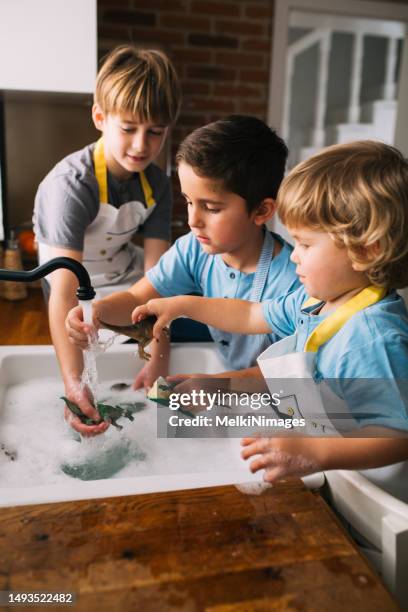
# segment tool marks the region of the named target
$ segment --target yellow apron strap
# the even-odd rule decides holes
[[[96,143],[93,156],[94,158],[95,174],[98,184],[99,192],[100,203],[108,203],[107,177],[106,160],[105,162],[103,139],[102,137]],[[156,203],[154,199],[152,189],[143,171],[139,173],[142,188],[147,208],[149,208]]]
[[[103,138],[100,138],[96,143],[93,156],[94,158],[95,174],[97,181],[99,189],[99,198],[101,203],[108,203],[107,176],[106,164],[105,160],[104,151]]]
[[[372,285],[366,288],[342,305],[318,325],[309,336],[305,345],[304,352],[316,352],[320,346],[326,342],[341,329],[341,328],[354,314],[379,301],[386,295],[386,289]],[[303,306],[311,300],[307,300]]]
[[[312,297],[309,297],[304,303],[302,306],[302,308],[306,308],[311,306],[316,305],[322,301]]]
[[[153,196],[153,192],[151,187],[146,177],[145,173],[142,170],[139,174],[142,188],[147,208],[149,208],[154,205],[156,203]]]

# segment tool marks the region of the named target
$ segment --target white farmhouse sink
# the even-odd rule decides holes
[[[262,475],[252,476],[246,464],[239,456],[239,441],[221,438],[189,439],[185,438],[157,439],[156,414],[169,409],[147,401],[143,392],[126,391],[114,396],[117,401],[145,401],[147,405],[142,411],[135,414],[133,423],[121,418],[124,430],[119,431],[112,427],[103,435],[81,441],[63,419],[63,388],[54,351],[52,346],[0,346],[0,479],[0,506],[8,506],[95,498],[230,484],[262,479]],[[143,364],[135,354],[135,345],[117,345],[97,358],[98,373],[101,386],[100,399],[106,399],[114,394],[109,390],[112,383],[125,381],[130,383]],[[224,370],[212,343],[173,345],[170,369],[171,373],[213,373]]]

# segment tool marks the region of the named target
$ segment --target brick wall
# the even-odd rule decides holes
[[[174,62],[182,83],[183,101],[181,115],[173,131],[172,146],[173,157],[179,142],[194,128],[231,113],[253,114],[265,120],[267,108],[273,0],[98,0],[98,44],[100,57],[118,44],[130,41],[145,47],[160,48],[167,52]],[[188,231],[185,222],[185,207],[178,193],[178,181],[174,179],[175,208],[174,212],[175,236]]]

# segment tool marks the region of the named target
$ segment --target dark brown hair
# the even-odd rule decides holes
[[[196,129],[180,144],[176,157],[177,164],[183,162],[191,166],[199,176],[219,180],[227,191],[237,194],[246,201],[248,212],[255,210],[266,197],[275,198],[284,173],[288,150],[283,140],[261,120],[251,116],[233,115]]]

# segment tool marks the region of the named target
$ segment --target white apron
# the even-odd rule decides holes
[[[83,263],[90,275],[92,284],[96,291],[96,300],[116,291],[125,290],[142,277],[144,273],[144,265],[143,249],[134,245],[131,241],[132,236],[146,220],[153,211],[155,203],[152,190],[143,171],[139,175],[146,205],[139,201],[130,201],[117,208],[108,203],[107,171],[102,137],[96,144],[94,151],[94,157],[95,175],[98,183],[100,202],[99,212],[94,220],[87,228],[85,234],[83,254]],[[49,248],[47,244],[39,243],[39,259],[41,265],[50,259]]]
[[[99,188],[100,200],[100,208],[97,216],[86,230],[83,255],[83,262],[89,273],[98,298],[116,291],[124,290],[141,278],[144,274],[143,263],[143,249],[134,245],[131,241],[132,236],[146,220],[154,209],[155,201],[152,194],[152,190],[143,171],[139,175],[146,205],[139,201],[130,201],[117,208],[108,203],[107,178],[107,172],[102,138],[96,143],[94,154],[95,173]]]
[[[306,427],[297,430],[300,434],[326,436],[340,436],[360,427],[351,414],[346,403],[333,392],[325,381],[316,382],[314,377],[317,350],[324,344],[357,312],[381,300],[386,291],[380,287],[369,286],[341,306],[318,325],[308,338],[303,352],[295,352],[296,342],[296,333],[272,345],[259,356],[258,363],[271,394],[280,392],[281,400],[277,410],[282,418],[306,419]],[[407,477],[408,461],[384,467],[360,471],[368,478],[394,495],[401,498],[405,495],[408,486]],[[308,300],[303,306],[311,305],[318,300]]]

